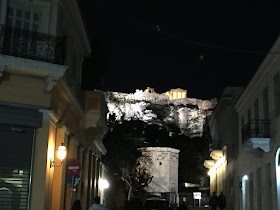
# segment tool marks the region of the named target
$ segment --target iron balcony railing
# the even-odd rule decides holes
[[[9,55],[24,58],[41,61],[57,64],[64,65],[65,49],[65,38],[41,33],[23,29],[12,27],[5,25],[0,25],[0,54]]]
[[[242,144],[243,144],[250,138],[269,138],[270,136],[270,126],[271,122],[270,120],[266,120],[252,119],[242,128]]]

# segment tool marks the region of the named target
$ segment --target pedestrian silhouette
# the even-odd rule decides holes
[[[94,200],[94,204],[88,209],[91,210],[106,210],[106,208],[101,204],[100,203],[100,197],[95,197]]]
[[[188,210],[188,207],[186,206],[186,202],[183,202],[178,208],[177,210]]]
[[[225,196],[224,196],[222,191],[221,190],[218,200],[218,204],[221,210],[225,210],[224,209],[226,206],[226,200]]]
[[[218,200],[218,196],[217,198],[216,192],[213,192],[213,194],[210,198],[209,204],[212,208],[212,210],[217,210]]]
[[[80,200],[75,200],[72,206],[71,210],[82,210],[81,204]]]

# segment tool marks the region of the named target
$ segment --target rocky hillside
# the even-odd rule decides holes
[[[105,97],[109,111],[107,118],[112,117],[120,123],[124,120],[128,121],[133,120],[140,120],[145,122],[148,124],[156,124],[167,129],[171,135],[175,132],[179,131],[180,133],[190,137],[195,137],[202,136],[203,132],[203,126],[205,122],[206,116],[211,115],[212,111],[216,104],[215,102],[191,98],[169,100],[168,96],[151,93],[147,93],[137,90],[134,94],[130,94],[115,92],[105,92]]]

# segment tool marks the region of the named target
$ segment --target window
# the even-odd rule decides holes
[[[262,189],[263,191],[262,186],[262,179],[261,172],[261,168],[260,168],[258,169],[257,170],[257,181],[256,179],[257,183],[257,206],[259,210],[263,209],[262,208]]]
[[[254,109],[255,113],[255,119],[259,119],[259,108],[258,97],[255,101],[255,111]]]
[[[267,202],[266,203],[268,204],[267,209],[272,209],[272,189],[271,174],[271,163],[267,163],[269,164],[266,164],[265,168],[266,174],[266,186],[265,186],[267,189],[266,198]]]
[[[25,11],[25,18],[26,20],[30,20],[30,16],[31,12],[29,11]]]
[[[274,99],[275,113],[275,117],[278,117],[280,113],[280,82],[279,73],[277,73],[274,78]]]
[[[254,195],[253,183],[254,179],[253,181],[253,173],[250,173],[249,176],[249,181],[248,179],[249,183],[249,200],[250,210],[254,210],[254,202],[253,197],[254,197],[253,193]]]
[[[255,121],[256,119],[255,123],[255,127],[256,135],[258,135],[259,131],[259,120],[258,122],[259,116],[259,108],[258,97],[255,101],[254,107],[255,117]]]
[[[244,126],[244,117],[242,117],[241,120],[241,128],[245,127]]]
[[[18,28],[22,28],[28,30],[38,31],[38,29],[40,21],[40,13],[31,7],[23,7],[23,6],[19,4],[14,4],[16,5],[11,5],[8,9],[7,25]]]
[[[247,122],[250,122],[251,118],[251,109],[249,108],[247,112]]]
[[[264,119],[269,119],[269,114],[268,99],[268,87],[266,86],[263,91],[263,107]]]

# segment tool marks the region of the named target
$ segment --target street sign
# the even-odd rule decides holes
[[[78,160],[74,159],[72,159],[68,161],[67,160],[66,169],[67,174],[75,176],[73,175],[79,175],[81,169],[81,165]]]
[[[72,175],[66,174],[65,181],[66,185],[72,188]],[[77,186],[80,182],[81,178],[80,175],[75,175],[74,178],[73,187]]]

